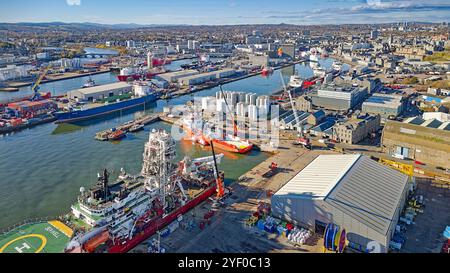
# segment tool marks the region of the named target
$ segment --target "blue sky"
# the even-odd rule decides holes
[[[450,22],[450,0],[269,0],[144,0],[6,0],[0,2],[0,22],[50,22],[54,21],[71,22],[89,22],[110,24],[121,23],[154,24],[244,24],[280,23],[297,24],[330,24],[353,23],[379,23],[405,21],[411,21]]]

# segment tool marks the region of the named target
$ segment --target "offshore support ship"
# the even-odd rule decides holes
[[[87,253],[98,252],[121,253],[127,252],[172,222],[181,219],[182,215],[210,197],[216,194],[219,200],[224,195],[223,172],[218,171],[216,165],[223,158],[223,154],[208,157],[193,159],[186,157],[178,163],[173,162],[176,155],[174,140],[167,132],[154,130],[150,135],[143,154],[143,163],[141,173],[137,175],[127,174],[122,168],[120,176],[112,183],[106,170],[99,176],[97,184],[87,191],[82,187],[77,202],[72,206],[70,213],[55,220],[44,220],[23,223],[8,231],[0,234],[0,253],[56,253],[60,252],[73,253]]]
[[[115,183],[110,184],[108,175],[106,171],[100,176],[97,185],[87,192],[82,189],[77,203],[72,206],[72,222],[80,223],[79,228],[85,227],[89,230],[74,237],[67,247],[66,252],[76,253],[83,252],[95,252],[100,245],[104,245],[109,253],[122,253],[130,250],[165,226],[178,219],[185,213],[216,193],[216,181],[214,162],[220,160],[223,155],[194,159],[185,158],[176,165],[172,162],[176,155],[175,148],[175,142],[171,136],[164,131],[153,131],[150,135],[145,147],[142,170],[139,176],[131,176],[123,171]],[[221,172],[218,176],[224,176]],[[221,177],[218,181],[224,181]]]
[[[221,150],[229,152],[241,154],[245,154],[253,149],[253,145],[247,140],[243,140],[238,137],[236,132],[235,135],[223,135],[222,138],[215,138],[211,136],[211,132],[206,132],[203,119],[199,114],[194,112],[188,114],[182,118],[182,122],[181,126],[183,130],[186,134],[184,139],[191,140],[194,144],[197,143],[203,146],[210,146],[212,141],[215,147]]]

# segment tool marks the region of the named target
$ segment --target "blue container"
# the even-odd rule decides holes
[[[264,220],[262,220],[262,219],[258,221],[257,224],[258,229],[263,230],[264,230],[265,225]]]
[[[264,230],[270,233],[272,233],[276,230],[275,229],[274,225],[270,224],[268,225],[267,223],[264,227]]]
[[[164,238],[169,236],[170,234],[170,230],[168,229],[163,230],[160,234],[160,236]]]

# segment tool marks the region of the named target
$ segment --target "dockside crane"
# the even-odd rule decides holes
[[[32,101],[34,101],[39,100],[40,96],[39,90],[39,86],[42,80],[43,80],[50,69],[51,67],[50,63],[44,70],[39,77],[32,87],[31,90],[33,92],[33,96],[29,99]]]
[[[235,117],[235,113],[233,113],[231,108],[230,108],[226,98],[226,96],[223,90],[222,85],[219,85],[220,90],[222,95],[224,99],[225,104],[227,108],[227,110],[230,114],[232,119],[233,127],[233,136],[236,137],[237,137],[238,133],[238,129],[237,122]],[[225,137],[224,138],[225,140]]]
[[[291,92],[286,86],[282,73],[280,71],[280,75],[282,84],[284,91],[288,95],[293,113],[294,115],[296,125],[297,123],[298,138],[294,144],[299,145],[303,145],[306,149],[311,149],[311,146],[310,139],[304,136],[303,131],[303,126],[300,122],[297,111],[294,104]]]

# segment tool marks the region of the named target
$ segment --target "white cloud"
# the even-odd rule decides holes
[[[67,4],[70,6],[80,6],[81,4],[81,0],[66,0]]]

